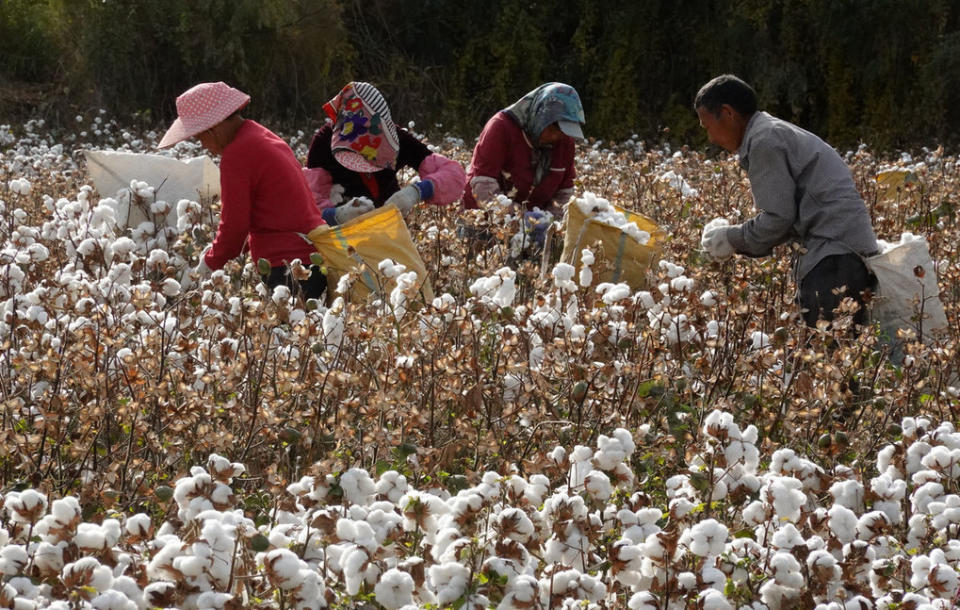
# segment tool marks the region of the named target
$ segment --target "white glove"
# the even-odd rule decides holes
[[[395,193],[385,201],[385,205],[393,203],[405,217],[420,200],[420,192],[414,185],[408,185]]]
[[[724,218],[718,218],[712,220],[704,227],[701,239],[701,247],[712,257],[718,259],[724,259],[729,257],[734,254],[734,250],[728,238],[727,233],[729,225],[729,221]]]
[[[337,207],[335,214],[335,220],[337,225],[343,224],[361,215],[373,210],[375,206],[372,201],[364,197],[355,197],[345,204]]]

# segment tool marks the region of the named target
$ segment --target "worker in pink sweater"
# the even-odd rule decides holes
[[[158,145],[163,149],[189,137],[197,137],[205,149],[214,155],[221,154],[221,217],[214,242],[204,253],[194,273],[202,279],[221,267],[229,260],[241,254],[248,243],[252,260],[267,259],[272,269],[263,281],[271,288],[283,284],[307,298],[319,298],[325,289],[326,280],[319,267],[310,264],[310,256],[316,249],[303,236],[324,222],[295,155],[287,143],[268,129],[256,122],[242,117],[239,112],[250,102],[250,96],[221,82],[198,84],[177,98],[178,117]],[[306,280],[295,280],[290,276],[288,264],[297,259],[311,270]]]
[[[567,84],[552,82],[541,85],[489,119],[478,139],[467,174],[467,185],[462,202],[465,209],[478,208],[478,203],[502,194],[530,209],[535,207],[557,213],[573,194],[575,171],[574,164],[575,140],[583,138],[582,126],[585,122],[582,105],[575,89]]]

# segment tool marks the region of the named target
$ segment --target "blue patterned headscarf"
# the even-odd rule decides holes
[[[578,94],[574,88],[563,83],[552,82],[541,85],[502,111],[512,117],[521,127],[533,146],[535,175],[534,184],[539,184],[549,167],[550,161],[549,146],[545,152],[539,142],[540,133],[550,125],[559,121],[567,121],[583,125],[585,121],[584,111]]]

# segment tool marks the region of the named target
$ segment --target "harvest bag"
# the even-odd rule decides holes
[[[202,156],[183,161],[167,156],[110,151],[89,151],[84,151],[87,165],[87,173],[101,197],[116,199],[115,214],[118,226],[135,228],[144,221],[155,222],[161,220],[166,226],[177,227],[177,204],[182,198],[197,202],[202,198],[211,198],[220,194],[219,169],[208,156]],[[170,203],[170,210],[163,219],[157,219],[146,209],[131,203],[130,183],[134,180],[145,182],[155,188],[155,200]]]
[[[617,227],[599,222],[586,215],[575,202],[571,201],[567,208],[563,251],[561,255],[561,261],[573,265],[579,273],[581,249],[590,247],[600,259],[594,244],[601,243],[604,257],[610,265],[611,269],[603,270],[601,265],[596,265],[598,282],[626,282],[634,291],[646,287],[648,270],[656,264],[660,254],[660,242],[664,239],[664,235],[656,223],[644,216],[613,205],[617,210],[622,213],[641,230],[650,233],[650,240],[644,246]]]
[[[911,330],[916,333],[918,340],[927,340],[940,332],[946,331],[948,324],[943,305],[939,297],[939,289],[935,271],[926,240],[922,238],[903,239],[882,253],[864,260],[877,279],[877,293],[871,301],[871,318],[880,325],[881,332],[896,340],[898,330]]]
[[[379,271],[379,263],[387,258],[405,266],[408,271],[416,271],[420,292],[428,303],[433,300],[433,295],[424,264],[413,242],[402,215],[394,204],[390,204],[364,214],[343,224],[335,226],[322,225],[312,230],[307,236],[324,259],[328,277],[328,285],[334,286],[342,275],[354,269],[359,271],[360,281],[354,283],[348,299],[355,302],[366,298],[371,292],[383,298],[388,297],[390,283]]]

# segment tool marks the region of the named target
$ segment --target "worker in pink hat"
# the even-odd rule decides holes
[[[193,273],[201,279],[224,266],[227,261],[241,254],[247,242],[253,260],[267,259],[272,270],[263,280],[271,289],[283,283],[306,298],[319,298],[326,288],[326,279],[319,267],[310,265],[310,256],[316,250],[303,236],[324,222],[305,179],[300,163],[287,143],[268,129],[253,120],[243,118],[239,112],[251,101],[248,95],[222,82],[198,84],[180,95],[176,101],[178,116],[160,142],[159,147],[164,148],[191,137],[198,138],[202,146],[213,155],[220,154],[221,216],[215,239],[202,256]],[[312,270],[307,280],[295,280],[290,277],[288,264],[297,259]]]
[[[447,205],[459,199],[466,181],[465,171],[459,163],[433,152],[414,135],[395,125],[385,99],[373,85],[363,82],[350,82],[323,107],[329,121],[315,133],[308,153],[306,175],[317,204],[323,211],[323,218],[329,225],[341,224],[363,213],[387,204],[394,204],[405,216],[422,201],[435,205]],[[397,171],[408,166],[418,172],[418,180],[402,187],[397,180]]]

